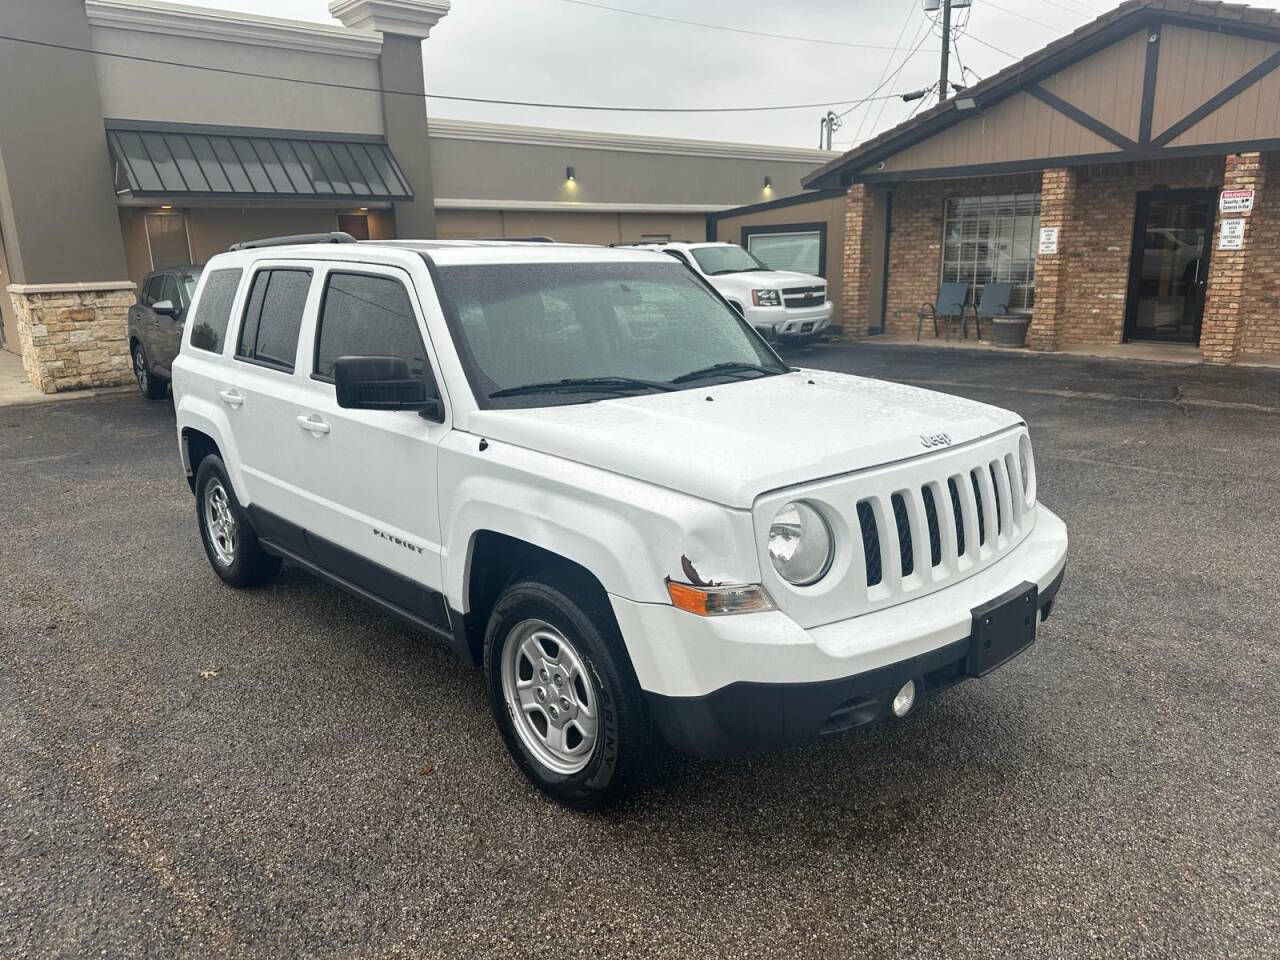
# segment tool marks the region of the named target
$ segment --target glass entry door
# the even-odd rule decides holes
[[[1126,339],[1197,343],[1199,339],[1208,273],[1216,192],[1197,190],[1139,192],[1137,206],[1126,319]]]

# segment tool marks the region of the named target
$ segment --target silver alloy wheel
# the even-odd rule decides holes
[[[237,521],[231,507],[228,495],[220,480],[213,477],[206,486],[204,498],[204,514],[207,536],[216,560],[221,566],[228,567],[235,561],[238,526]]]
[[[599,714],[596,693],[584,660],[559,630],[544,621],[532,619],[519,622],[509,633],[503,646],[501,666],[501,681],[504,698],[519,738],[539,763],[558,774],[571,775],[584,769],[592,757],[598,734]]]
[[[133,361],[135,376],[140,388],[144,393],[148,391],[149,387],[149,373],[147,369],[145,358],[141,347],[134,346],[133,355]]]

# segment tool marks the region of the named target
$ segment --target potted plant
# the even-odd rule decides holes
[[[989,320],[993,329],[993,342],[996,346],[1015,348],[1024,347],[1027,333],[1031,320],[1030,315],[1007,315],[994,317]]]

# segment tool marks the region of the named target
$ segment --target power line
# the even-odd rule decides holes
[[[561,0],[564,2],[599,10],[683,25],[716,30],[776,40],[813,43],[834,46],[867,49],[890,50],[899,50],[904,48],[820,38],[779,34],[773,32],[759,31],[706,22],[688,20],[640,11],[614,7],[585,0]]]
[[[830,100],[818,102],[759,106],[699,107],[652,107],[525,101],[437,94],[283,76],[195,64],[178,61],[96,50],[89,48],[0,34],[0,40],[93,55],[261,80],[270,80],[338,89],[457,102],[565,110],[636,113],[731,113],[797,110],[854,105],[867,100]],[[870,99],[892,99],[895,95],[890,94]]]
[[[880,75],[877,81],[877,86],[870,92],[873,96],[885,85],[888,72],[894,56],[891,52],[886,58]],[[894,42],[895,46],[900,44],[906,29],[912,19],[915,8],[908,3],[907,14],[902,23],[899,33]],[[855,142],[859,139],[861,131],[866,119],[866,114],[864,114],[854,135]],[[840,114],[841,118],[856,107],[851,107]]]
[[[966,33],[967,38],[979,44],[1014,60],[1019,59],[1017,55],[1003,49],[995,46],[970,33]]]
[[[933,23],[926,15],[922,21],[923,32],[918,30],[913,36],[912,42],[917,50],[931,34]],[[873,135],[883,116],[887,103],[882,103],[875,118],[871,124],[869,135]],[[909,54],[899,66],[893,76],[898,76],[905,67]],[[862,128],[861,124],[857,132],[860,136]]]
[[[984,5],[991,8],[1021,19],[1058,33],[1068,32],[1063,28],[1052,25],[1040,20],[1033,18],[1021,13],[999,5],[989,0],[983,0]]]

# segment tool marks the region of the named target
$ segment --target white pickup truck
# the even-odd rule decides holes
[[[516,763],[532,782],[564,804],[584,809],[610,801],[643,777],[663,740],[684,751],[710,755],[830,733],[907,715],[925,698],[970,677],[980,677],[1031,645],[1064,573],[1067,538],[1063,523],[1039,503],[1028,428],[1015,413],[894,383],[788,367],[698,276],[655,251],[547,244],[407,241],[356,243],[338,234],[332,243],[299,238],[257,242],[212,259],[203,273],[172,370],[178,437],[208,560],[225,583],[244,588],[269,581],[286,559],[441,639],[485,672],[495,720]]]
[[[724,242],[689,243],[681,242],[636,245],[667,253],[683,262],[709,283],[766,338],[798,341],[814,337],[828,326],[832,317],[833,307],[827,296],[827,283],[823,278],[799,272],[773,270],[740,245]]]

